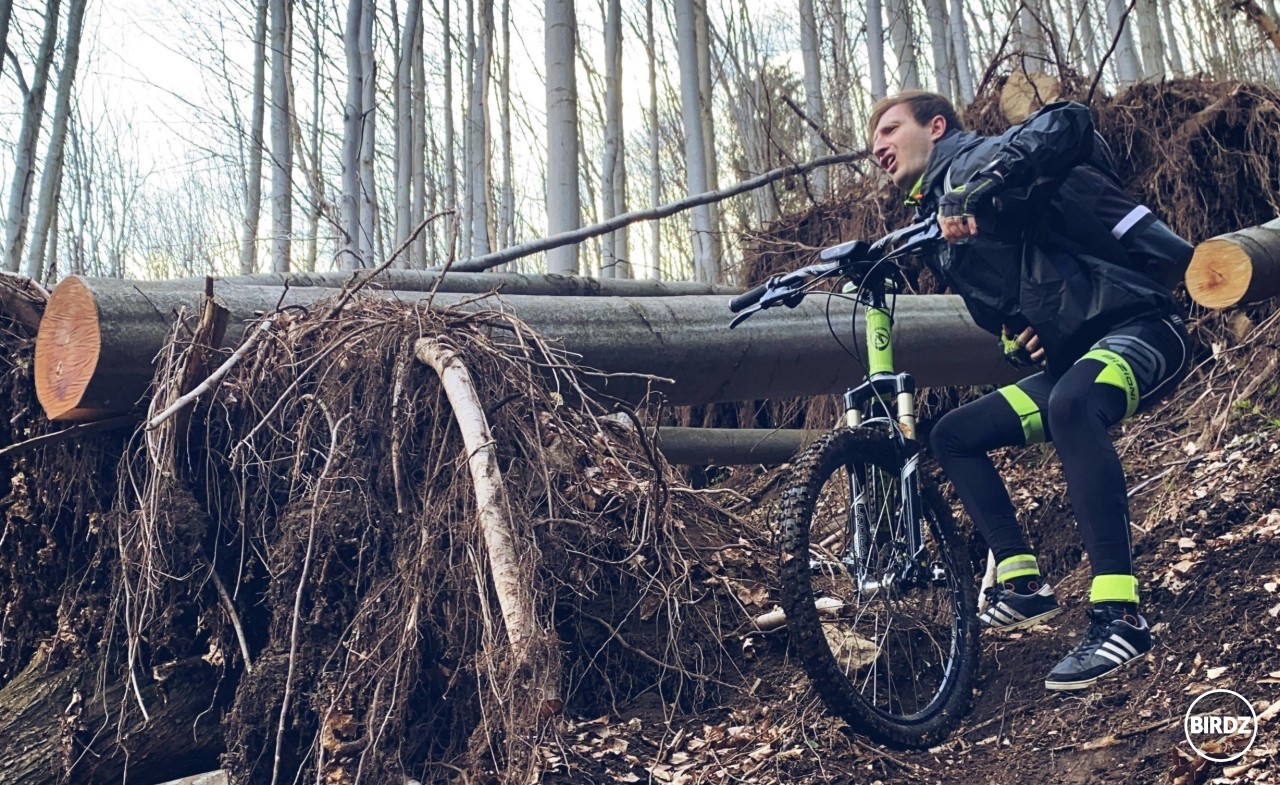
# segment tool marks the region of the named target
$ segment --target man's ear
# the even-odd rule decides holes
[[[941,138],[947,132],[947,121],[943,115],[936,115],[931,120],[928,127],[931,139],[935,141]]]

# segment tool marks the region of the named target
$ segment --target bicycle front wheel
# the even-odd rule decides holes
[[[778,507],[782,603],[793,643],[816,689],[830,710],[876,741],[900,747],[917,748],[937,744],[953,730],[968,708],[979,657],[975,590],[948,509],[936,492],[921,482],[918,499],[911,499],[895,437],[882,430],[867,427],[832,431],[809,448],[798,461]],[[923,552],[913,553],[911,528],[918,525]]]

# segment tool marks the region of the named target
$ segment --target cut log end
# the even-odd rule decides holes
[[[1202,243],[1197,247],[1186,272],[1186,282],[1188,290],[1194,301],[1209,308],[1226,308],[1239,303],[1248,291],[1253,276],[1252,263],[1246,250],[1236,243],[1221,239],[1213,239]]]
[[[34,375],[37,398],[50,420],[59,421],[95,419],[102,415],[97,409],[81,407],[81,402],[98,366],[102,342],[97,305],[92,292],[77,278],[67,278],[52,293],[36,342]]]

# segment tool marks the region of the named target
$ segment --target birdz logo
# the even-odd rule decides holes
[[[1227,763],[1242,757],[1252,746],[1256,740],[1257,730],[1257,715],[1250,703],[1237,693],[1223,689],[1215,689],[1202,694],[1192,702],[1184,719],[1184,731],[1188,742],[1194,752],[1202,758],[1215,763]]]

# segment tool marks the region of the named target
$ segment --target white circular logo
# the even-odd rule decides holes
[[[1184,718],[1184,734],[1193,751],[1203,759],[1216,763],[1228,763],[1241,757],[1255,744],[1257,733],[1257,716],[1251,704],[1239,694],[1225,689],[1214,689],[1200,695],[1191,704]],[[1223,739],[1230,740],[1249,736],[1248,742],[1236,752],[1225,757],[1214,757],[1202,748],[1208,742]],[[1233,749],[1235,744],[1228,744]]]

